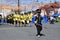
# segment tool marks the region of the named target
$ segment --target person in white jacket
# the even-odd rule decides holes
[[[50,15],[49,13],[50,17],[50,24],[54,24],[54,16],[53,18],[54,11],[50,11]]]

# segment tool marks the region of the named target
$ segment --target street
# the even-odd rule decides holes
[[[0,25],[0,40],[60,40],[60,23],[51,24],[47,23],[49,24],[44,24],[43,27],[43,29],[41,33],[42,33],[46,36],[41,36],[39,39],[36,35],[36,29],[33,23],[32,26],[33,27],[15,27],[12,25],[4,24]],[[48,28],[45,28],[46,27]]]

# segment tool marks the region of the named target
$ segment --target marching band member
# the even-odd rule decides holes
[[[19,16],[15,13],[13,16],[14,24],[14,26],[17,26],[17,19],[18,21],[17,16]]]

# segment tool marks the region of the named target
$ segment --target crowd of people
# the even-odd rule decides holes
[[[15,12],[14,14],[11,14],[4,18],[4,22],[6,23],[13,24],[16,26],[19,22],[19,27],[20,25],[21,24],[29,24],[32,20],[32,15],[34,14],[30,13],[26,13],[22,14],[24,13],[20,14],[19,14]],[[2,19],[2,18],[1,17],[1,19]]]
[[[35,11],[33,12],[25,13],[19,14],[16,12],[12,14],[8,15],[7,16],[7,17],[2,18],[1,14],[0,17],[0,24],[1,22],[1,21],[3,18],[5,23],[14,24],[16,26],[19,22],[19,27],[21,23],[25,25],[31,23],[31,22],[34,23],[37,15],[37,11]],[[41,13],[40,14],[43,19],[43,23],[47,23],[50,22],[50,24],[54,24],[55,20],[56,22],[60,21],[60,16],[59,18],[60,14],[57,10],[48,11],[50,12],[48,14],[47,11],[43,8],[41,8]]]

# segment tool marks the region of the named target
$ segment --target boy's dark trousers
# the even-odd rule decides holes
[[[0,18],[0,22],[1,24],[1,20]]]
[[[42,25],[36,25],[37,33],[37,35],[40,35],[42,30]]]

